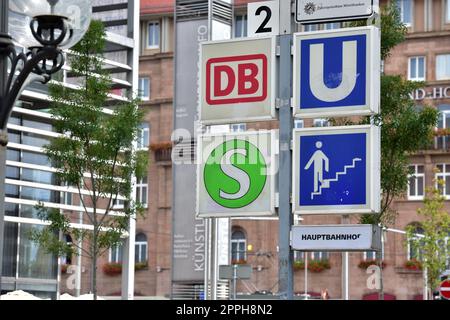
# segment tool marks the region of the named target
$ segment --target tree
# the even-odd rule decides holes
[[[409,95],[415,90],[424,86],[425,82],[409,81],[398,75],[391,75],[381,74],[380,85],[381,92],[380,113],[372,117],[366,117],[359,123],[366,124],[373,123],[381,128],[381,181],[382,197],[380,213],[375,215],[364,215],[360,218],[362,223],[387,225],[395,221],[396,213],[390,207],[393,199],[404,194],[407,189],[409,171],[408,160],[409,155],[426,147],[430,144],[433,134],[433,130],[437,122],[438,112],[434,107],[426,106],[419,110]],[[392,1],[387,5],[381,7],[381,60],[386,60],[394,47],[404,41],[407,29],[402,22],[396,1]]]
[[[360,216],[360,223],[385,226],[393,223],[398,213],[390,207],[394,198],[404,194],[407,189],[409,170],[409,163],[408,156],[428,146],[431,141],[434,128],[437,122],[438,112],[434,107],[424,106],[421,110],[417,109],[410,95],[415,90],[425,85],[423,82],[414,82],[406,80],[398,75],[387,75],[382,72],[380,80],[381,99],[380,106],[380,113],[371,117],[364,117],[358,124],[368,124],[372,123],[381,127],[381,208],[380,213]],[[406,26],[402,23],[398,8],[397,1],[392,1],[381,7],[380,13],[381,17],[381,61],[387,60],[392,49],[399,44],[404,41],[407,30]],[[384,300],[382,274],[382,253],[377,251],[377,263],[380,269],[380,290],[379,299]],[[361,26],[366,25],[366,21],[359,21],[351,24],[351,26]],[[351,120],[344,119],[344,124],[355,124]]]
[[[450,215],[445,211],[444,206],[445,197],[441,194],[444,183],[440,178],[437,182],[439,188],[427,188],[427,194],[424,200],[424,207],[417,210],[418,214],[423,220],[420,225],[423,231],[422,237],[416,234],[416,226],[411,225],[407,227],[408,242],[412,246],[420,250],[419,260],[427,273],[428,297],[432,297],[433,292],[438,286],[440,282],[440,276],[443,270],[445,270],[447,260],[450,249],[450,242],[448,239],[450,235]]]
[[[134,99],[119,105],[108,112],[105,108],[112,83],[109,73],[103,68],[102,55],[105,45],[105,32],[103,24],[99,21],[93,21],[83,39],[72,49],[74,53],[69,59],[73,74],[81,83],[80,89],[67,88],[59,84],[50,84],[51,107],[50,111],[54,120],[54,127],[62,136],[53,139],[45,148],[47,155],[57,170],[56,176],[61,184],[71,186],[78,190],[78,195],[84,220],[92,226],[92,230],[73,228],[69,217],[59,210],[48,208],[40,204],[37,209],[40,218],[51,223],[42,230],[33,232],[30,236],[50,253],[60,256],[77,253],[77,248],[82,250],[82,254],[91,261],[91,290],[97,300],[97,259],[109,249],[122,243],[122,239],[128,230],[129,219],[143,213],[142,206],[132,200],[132,176],[142,177],[146,166],[146,157],[131,147],[137,136],[142,115],[137,106],[138,101]],[[125,208],[119,212],[112,207],[117,200],[125,200]],[[60,240],[63,234],[70,234],[75,243],[68,244]]]

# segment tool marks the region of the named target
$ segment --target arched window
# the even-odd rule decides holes
[[[413,239],[409,239],[408,242],[408,258],[409,260],[414,259],[420,260],[422,255],[421,250],[421,241],[417,242],[417,237],[414,242]],[[415,226],[414,227],[414,231],[412,231],[416,234],[423,234],[424,232],[423,228],[421,227],[419,223],[412,223],[411,225]]]
[[[237,229],[232,232],[231,241],[231,257],[232,263],[237,263],[242,262],[246,260],[246,237],[244,232],[240,229]]]
[[[136,235],[135,242],[135,262],[138,263],[146,263],[148,259],[147,258],[148,244],[146,235],[143,233],[139,233]]]

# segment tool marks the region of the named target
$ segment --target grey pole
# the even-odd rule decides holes
[[[6,145],[7,141],[7,133],[5,129],[5,132],[0,132],[0,201],[0,295],[2,288],[2,275],[3,257],[4,235],[4,209],[5,187],[6,156],[7,149]],[[0,34],[8,34],[8,18],[9,0],[1,0],[0,9]],[[7,59],[6,57],[3,59],[0,58],[0,96],[4,96],[5,90],[5,83],[7,76]]]
[[[279,44],[280,48],[279,71],[279,146],[279,170],[278,174],[279,188],[279,290],[280,299],[293,299],[293,253],[290,249],[290,232],[293,221],[291,198],[291,183],[292,179],[291,152],[291,147],[293,120],[291,107],[292,87],[292,66],[291,47],[292,43],[291,26],[291,1],[280,1],[280,29]]]
[[[341,257],[342,255],[342,299],[345,300],[349,300],[349,254],[346,250],[346,252],[342,252]],[[343,215],[342,220],[342,224],[349,224],[349,216],[347,215]]]

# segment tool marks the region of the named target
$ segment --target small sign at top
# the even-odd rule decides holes
[[[310,23],[321,23],[329,21],[343,21],[368,18],[379,11],[379,0],[336,0],[332,1],[316,0],[296,0],[296,7],[295,18],[297,23],[307,24]]]
[[[271,1],[267,1],[248,3],[247,7],[248,21],[248,37],[267,36],[275,36],[279,34],[279,0],[272,0]]]

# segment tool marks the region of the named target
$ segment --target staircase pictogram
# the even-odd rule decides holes
[[[345,175],[347,174],[347,170],[350,169],[355,168],[356,164],[357,161],[361,161],[363,159],[359,158],[354,158],[351,165],[348,165],[344,166],[344,171],[338,172],[336,172],[335,178],[331,179],[324,179],[320,185],[319,187],[319,191],[311,193],[311,199],[312,199],[317,195],[321,195],[322,193],[322,189],[326,189],[331,187],[330,186],[331,182],[336,182],[339,180],[339,176],[341,175]]]

